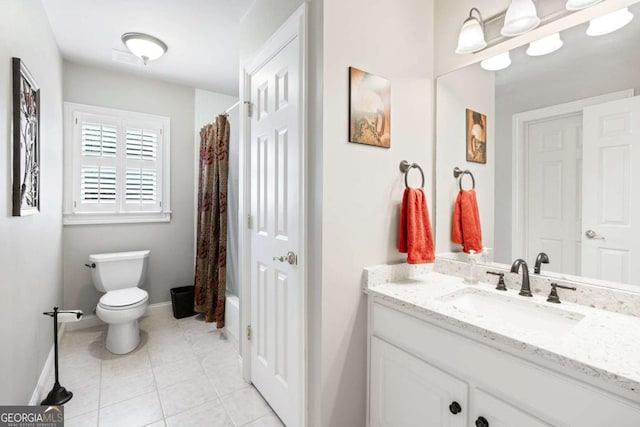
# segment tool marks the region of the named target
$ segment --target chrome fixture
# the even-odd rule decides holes
[[[590,239],[599,240],[604,240],[605,238],[604,236],[598,235],[595,231],[590,229],[585,232],[585,236]]]
[[[540,274],[541,270],[541,264],[549,264],[549,258],[547,254],[543,252],[542,252],[538,254],[536,258],[534,270],[534,274]]]
[[[508,37],[511,37],[523,34],[537,27],[540,23],[540,19],[537,15],[536,7],[533,0],[512,0],[506,12],[504,24],[501,30],[501,35]]]
[[[459,34],[457,47],[455,51],[458,54],[462,54],[473,53],[483,49],[487,46],[484,33],[484,22],[480,12],[477,8],[473,8],[470,10],[469,17],[464,22]],[[477,14],[477,17],[473,16],[474,12]]]
[[[416,163],[410,163],[406,160],[402,160],[399,166],[400,171],[404,174],[404,179],[406,188],[410,188],[408,182],[408,174],[411,169],[416,168],[420,172],[421,176],[421,187],[419,188],[424,188],[425,182],[425,176],[423,171],[421,167]]]
[[[273,257],[273,261],[278,261],[283,263],[286,262],[292,265],[297,265],[297,256],[294,252],[290,251],[287,254],[279,257]]]
[[[523,296],[532,297],[533,296],[530,288],[529,276],[529,272],[527,263],[522,259],[516,259],[513,263],[511,267],[511,273],[518,273],[519,269],[522,268],[522,280],[521,289],[519,295]]]
[[[559,288],[576,291],[576,288],[567,286],[560,285],[556,283],[551,283],[550,286],[551,286],[551,290],[549,295],[547,299],[547,302],[556,303],[561,303],[557,292],[557,288]]]
[[[487,271],[487,275],[488,274],[499,276],[498,282],[496,288],[495,287],[496,290],[505,291],[507,290],[506,285],[504,281],[504,273],[500,272],[497,272]]]
[[[633,19],[634,15],[626,8],[618,10],[593,19],[590,22],[586,34],[590,36],[599,36],[611,33],[625,26]]]
[[[156,60],[167,52],[168,48],[164,42],[157,38],[148,34],[133,32],[122,34],[121,40],[132,53],[142,59],[146,66],[148,61]]]

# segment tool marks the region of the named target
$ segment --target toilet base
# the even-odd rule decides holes
[[[111,353],[118,354],[126,354],[136,349],[140,342],[140,334],[138,325],[138,321],[137,319],[130,322],[114,324],[109,324],[106,341],[106,347]]]

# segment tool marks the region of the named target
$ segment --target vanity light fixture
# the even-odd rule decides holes
[[[490,71],[496,71],[504,69],[511,65],[511,61],[509,51],[503,53],[487,59],[483,60],[480,65],[484,69]]]
[[[560,33],[556,33],[549,36],[540,39],[530,43],[528,48],[526,54],[530,56],[540,56],[548,54],[554,52],[562,47],[563,42],[560,38]]]
[[[633,19],[634,15],[626,8],[618,10],[593,19],[590,22],[586,34],[590,36],[601,36],[615,31],[625,26]]]
[[[535,28],[540,24],[540,20],[537,14],[536,8],[533,0],[512,0],[507,10],[503,27],[502,26],[501,33],[504,36],[511,37],[523,34]]]
[[[142,33],[130,32],[122,35],[121,40],[133,54],[141,58],[146,66],[148,61],[156,60],[167,52],[167,45],[159,39],[150,35]]]
[[[580,10],[594,5],[601,2],[603,0],[568,0],[565,6],[567,10],[574,11]]]
[[[459,34],[458,43],[455,53],[462,54],[473,53],[483,49],[487,46],[484,33],[484,23],[480,12],[477,8],[472,8],[470,11],[469,16],[464,22]],[[477,17],[473,16],[474,12],[477,14]]]

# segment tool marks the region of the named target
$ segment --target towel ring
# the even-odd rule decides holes
[[[419,170],[421,177],[422,182],[420,188],[424,188],[425,182],[425,176],[423,171],[421,167],[416,163],[410,163],[404,160],[400,164],[400,171],[404,173],[404,179],[406,188],[410,188],[408,182],[408,174],[411,169],[415,168]]]
[[[472,190],[475,190],[475,179],[473,175],[468,169],[462,171],[459,167],[455,167],[453,172],[454,178],[458,178],[459,190],[462,191],[462,180],[464,176],[464,175],[468,175],[471,177],[472,181]]]

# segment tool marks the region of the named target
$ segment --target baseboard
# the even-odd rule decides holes
[[[146,315],[158,314],[164,312],[172,314],[172,305],[171,301],[167,301],[165,302],[150,304],[148,307]]]
[[[48,383],[49,378],[51,373],[54,369],[55,349],[54,343],[51,348],[40,374],[39,378],[36,384],[28,405],[33,406],[39,405],[44,397],[50,390],[53,385]],[[58,342],[60,343],[66,330],[66,323],[61,323],[58,329]]]
[[[226,326],[223,328],[223,332],[227,341],[231,343],[235,349],[235,350],[239,351],[239,343],[238,341]]]
[[[104,324],[97,316],[92,314],[93,315],[84,315],[78,322],[65,323],[66,327],[68,331],[73,331],[97,326],[104,325]]]

